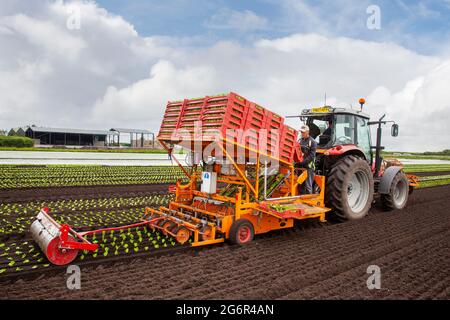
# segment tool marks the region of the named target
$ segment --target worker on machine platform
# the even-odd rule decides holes
[[[313,194],[313,187],[315,172],[315,165],[317,144],[315,140],[310,136],[310,128],[306,125],[302,125],[300,129],[301,135],[302,136],[300,142],[301,149],[303,154],[303,161],[296,164],[299,166],[307,169],[308,176],[304,184],[307,194]]]

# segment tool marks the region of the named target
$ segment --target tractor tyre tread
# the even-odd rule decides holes
[[[368,164],[365,160],[355,156],[351,155],[342,158],[333,165],[327,178],[326,187],[326,193],[325,198],[326,206],[333,209],[333,212],[336,218],[340,221],[352,220],[359,219],[353,217],[350,208],[345,204],[346,198],[342,195],[344,186],[346,182],[346,175],[354,166],[360,166],[366,170],[368,176],[370,188],[369,193],[369,198],[367,202],[366,208],[362,211],[361,218],[367,214],[373,201],[374,185],[372,173]]]
[[[384,210],[389,211],[397,209],[404,209],[402,208],[406,205],[408,198],[408,196],[411,192],[410,188],[408,191],[408,194],[404,204],[402,207],[397,207],[395,203],[393,195],[394,193],[394,189],[397,185],[398,182],[403,179],[408,183],[408,180],[406,176],[403,171],[399,171],[392,181],[389,192],[388,194],[381,194],[380,197],[381,202]]]

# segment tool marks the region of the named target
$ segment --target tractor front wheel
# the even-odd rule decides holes
[[[254,229],[253,225],[249,220],[245,219],[241,219],[236,221],[232,224],[232,225],[230,229],[230,234],[229,238],[230,242],[234,244],[243,245],[252,241],[254,236]]]
[[[368,163],[363,159],[350,155],[352,156],[346,156],[334,164],[327,179],[326,190],[326,206],[333,209],[334,213],[339,220],[357,220],[366,216],[372,204],[374,191],[374,183],[372,173]]]
[[[408,180],[405,174],[400,170],[394,178],[391,184],[388,194],[381,194],[381,201],[385,210],[390,211],[388,210],[402,209],[405,207],[408,200],[408,197],[410,193]]]

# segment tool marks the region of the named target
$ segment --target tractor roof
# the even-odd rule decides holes
[[[369,115],[361,111],[351,109],[341,108],[334,108],[329,106],[325,106],[323,107],[314,108],[308,109],[304,109],[301,114],[300,117],[315,117],[323,115],[323,116],[335,114],[350,114],[368,119],[370,119]]]

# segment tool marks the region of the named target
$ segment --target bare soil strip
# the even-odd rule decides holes
[[[105,197],[130,197],[148,195],[157,193],[162,194],[166,194],[170,184],[148,184],[146,185],[129,185],[107,186],[72,187],[57,187],[35,188],[0,189],[0,202],[6,203],[11,202],[26,202],[38,200],[78,199],[89,199]]]

